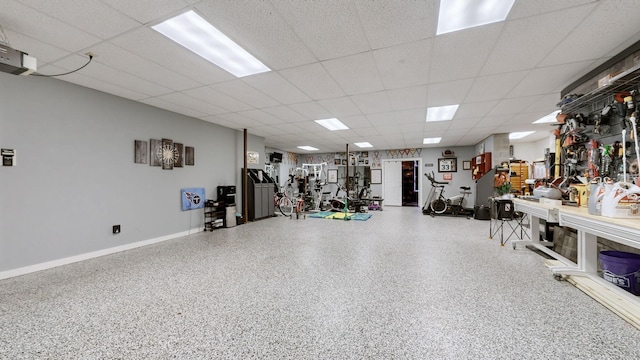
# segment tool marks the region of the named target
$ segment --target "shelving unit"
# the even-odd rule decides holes
[[[582,110],[586,113],[601,109],[606,105],[613,103],[614,95],[619,92],[635,90],[640,82],[640,64],[612,78],[607,85],[603,86],[588,93],[561,107],[561,113],[568,114],[577,113]]]
[[[472,179],[477,180],[489,172],[492,167],[492,156],[491,152],[487,152],[475,156],[471,159],[472,169]]]
[[[529,178],[529,165],[527,162],[518,160],[519,161],[510,161],[510,179],[512,192],[518,191],[517,195],[524,195],[526,186],[525,180]]]
[[[204,227],[205,231],[212,231],[217,228],[223,227],[225,225],[224,223],[226,214],[226,210],[224,202],[211,200],[206,200],[204,210]]]

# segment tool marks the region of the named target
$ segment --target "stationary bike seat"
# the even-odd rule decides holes
[[[466,191],[469,191],[471,188],[467,186],[463,186],[459,188]]]

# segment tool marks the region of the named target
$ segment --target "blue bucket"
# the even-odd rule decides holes
[[[601,251],[599,257],[603,270],[603,277],[606,281],[610,282],[627,291],[635,295],[640,295],[640,254],[617,251]]]

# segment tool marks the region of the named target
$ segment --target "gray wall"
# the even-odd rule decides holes
[[[0,147],[17,149],[17,167],[0,167],[0,272],[59,259],[199,229],[202,225],[202,210],[182,211],[180,207],[180,188],[205,186],[208,198],[215,197],[216,185],[238,184],[240,156],[236,149],[242,148],[242,134],[237,131],[63,82],[55,79],[0,74]],[[169,138],[195,148],[195,166],[167,170],[133,162],[134,139],[145,140]],[[250,149],[260,150],[262,163],[264,159],[263,141],[253,136]],[[122,234],[111,235],[113,224],[122,224]]]

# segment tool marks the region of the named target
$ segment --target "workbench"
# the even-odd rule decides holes
[[[513,199],[516,210],[528,214],[531,225],[531,240],[514,240],[514,250],[517,243],[527,243],[544,252],[556,259],[549,268],[556,279],[571,278],[571,282],[586,293],[624,318],[640,329],[640,298],[606,281],[598,275],[598,248],[597,241],[599,237],[640,249],[640,219],[612,218],[589,214],[587,207],[563,206],[554,206],[522,199]],[[562,226],[568,227],[577,230],[577,263],[560,256],[539,239],[539,218],[549,222],[557,222]]]

